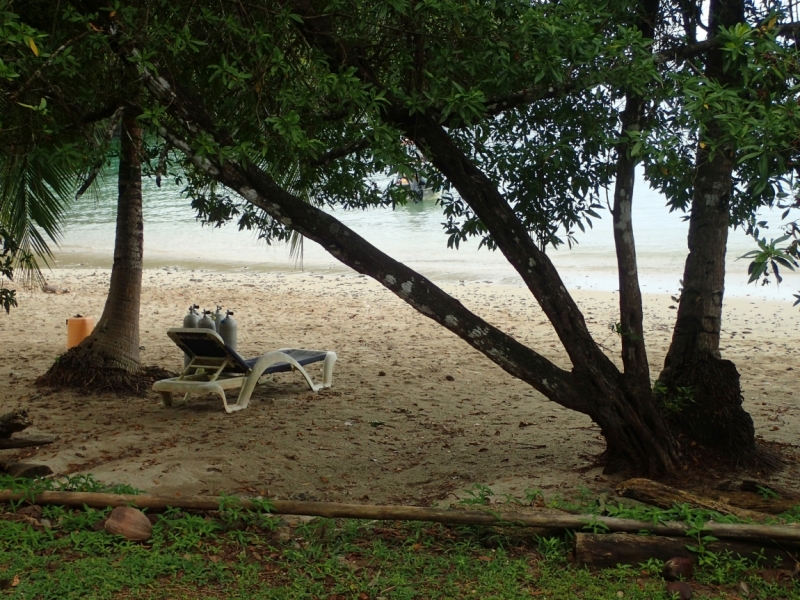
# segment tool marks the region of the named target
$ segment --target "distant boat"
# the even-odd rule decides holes
[[[426,178],[412,177],[411,178],[399,176],[393,181],[392,185],[410,189],[411,192],[421,200],[424,190],[425,192]]]

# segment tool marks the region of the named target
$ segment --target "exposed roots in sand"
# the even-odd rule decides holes
[[[742,406],[743,399],[740,384],[740,375],[732,361],[710,358],[694,362],[677,372],[667,384],[667,392],[661,397],[669,423],[681,446],[684,465],[691,470],[698,464],[720,471],[733,472],[743,469],[771,471],[785,465],[785,460],[771,448],[756,442],[753,420]]]
[[[146,366],[132,372],[112,365],[93,354],[85,351],[80,347],[76,347],[61,355],[45,374],[38,378],[34,384],[40,387],[77,389],[86,394],[108,392],[121,395],[145,396],[155,381],[176,375],[162,368],[154,366]]]

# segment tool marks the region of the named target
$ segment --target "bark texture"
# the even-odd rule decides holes
[[[53,366],[36,382],[40,385],[58,387],[76,387],[91,391],[105,390],[142,392],[149,388],[153,379],[162,373],[149,375],[142,372],[139,353],[139,312],[142,282],[143,244],[142,188],[141,165],[142,131],[131,112],[126,111],[122,120],[118,182],[118,200],[114,257],[108,297],[102,314],[92,334],[57,360]]]
[[[642,295],[639,282],[632,214],[633,198],[637,160],[631,151],[635,145],[635,134],[641,131],[644,101],[639,95],[629,92],[626,96],[626,104],[621,116],[621,141],[617,148],[617,164],[612,216],[615,247],[618,269],[620,300],[620,330],[625,384],[632,394],[652,404],[650,374],[644,336]],[[645,39],[653,40],[659,12],[659,0],[644,0],[641,5],[637,25]]]
[[[702,450],[714,452],[736,463],[748,463],[757,456],[752,418],[742,407],[742,398],[738,371],[732,362],[721,359],[719,346],[723,305],[726,249],[730,219],[729,213],[734,163],[731,150],[721,144],[721,133],[712,122],[701,140],[697,153],[697,173],[693,192],[688,240],[689,251],[683,277],[683,286],[673,338],[659,379],[666,388],[663,392],[664,406],[673,408],[669,412],[672,429],[688,443],[693,442],[700,444]],[[744,21],[744,8],[742,0],[712,0],[710,7],[710,31],[715,32],[722,26],[728,27]],[[706,76],[735,86],[738,76],[725,70],[723,50],[716,47],[708,51],[705,68]],[[680,395],[685,401],[679,405],[674,400]]]

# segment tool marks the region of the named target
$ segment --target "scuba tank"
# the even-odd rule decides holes
[[[215,326],[215,330],[219,333],[220,324],[224,317],[223,313],[221,311],[222,307],[219,305],[216,306],[216,311],[213,315],[212,319],[213,318]]]
[[[188,314],[184,317],[183,324],[183,328],[197,328],[200,317],[195,310],[200,307],[197,305],[190,305]],[[184,369],[188,366],[191,361],[191,357],[188,354],[184,353]]]
[[[197,326],[199,328],[205,328],[210,329],[213,331],[217,331],[211,316],[211,310],[204,310],[203,315],[200,319]]]
[[[197,314],[196,309],[200,307],[197,305],[190,305],[188,314],[184,317],[183,324],[183,328],[197,328],[199,319],[199,315]]]
[[[237,347],[237,325],[233,317],[233,311],[228,310],[224,319],[221,321],[219,329],[219,334],[228,346],[235,351]]]

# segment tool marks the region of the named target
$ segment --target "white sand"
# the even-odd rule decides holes
[[[29,409],[35,425],[30,431],[59,436],[55,445],[17,453],[3,452],[2,460],[29,456],[62,474],[91,472],[103,481],[128,483],[156,493],[260,493],[276,497],[424,503],[443,499],[476,483],[492,484],[499,490],[521,494],[524,488],[568,491],[584,484],[595,489],[612,484],[593,464],[603,445],[598,428],[587,418],[553,404],[371,280],[353,275],[146,270],[141,312],[142,362],[179,370],[182,355],[164,334],[167,328],[180,325],[190,302],[211,308],[218,303],[236,311],[241,354],[251,355],[286,346],[335,350],[338,355],[333,389],[312,395],[296,374],[284,374],[257,390],[250,408],[227,416],[217,398],[194,399],[186,408],[162,409],[156,393],[145,399],[103,395],[84,398],[70,392],[43,393],[31,384],[66,347],[65,318],[77,313],[100,317],[110,276],[107,269],[58,269],[51,274],[50,284],[71,290],[67,295],[19,292],[20,308],[0,317],[0,413],[19,407]],[[735,298],[725,303],[723,352],[741,371],[746,407],[755,420],[757,434],[769,441],[797,445],[800,423],[795,374],[800,368],[800,312],[789,304]],[[525,289],[494,285],[472,284],[444,286],[469,308],[565,368],[567,360],[542,312]],[[659,373],[676,315],[668,295],[645,296],[647,339],[653,378]],[[620,344],[608,326],[618,320],[615,293],[576,291],[576,297],[598,342],[616,355]],[[796,477],[794,466],[781,479]]]

